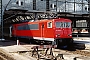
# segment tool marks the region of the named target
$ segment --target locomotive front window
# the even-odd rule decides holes
[[[64,27],[63,26],[63,22],[56,22],[56,28]]]
[[[56,28],[60,28],[60,22],[56,22]]]
[[[64,23],[62,22],[56,22],[56,28],[60,28],[64,27]]]
[[[60,22],[60,27],[64,27],[64,23],[62,22]]]
[[[71,23],[70,22],[66,22],[66,28],[70,28],[71,27]]]
[[[69,22],[56,22],[56,28],[70,28],[71,27],[71,23]]]

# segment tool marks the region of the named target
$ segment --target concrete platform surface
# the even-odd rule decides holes
[[[26,56],[21,55],[18,53],[16,52],[25,51],[29,51],[29,50],[32,46],[31,44],[28,49],[24,47],[26,46],[28,46],[28,45],[23,44],[25,43],[19,43],[22,45],[15,45],[17,44],[16,41],[10,41],[6,40],[4,41],[0,41],[0,50],[1,50],[7,54],[12,57],[16,60],[37,60],[37,59],[29,56],[29,58],[25,57]],[[31,46],[31,47],[30,48],[30,46]],[[25,45],[25,46],[24,46],[24,45]]]
[[[90,38],[88,37],[75,37],[73,38],[74,42],[74,43],[78,43],[85,44],[85,46],[86,48],[84,49],[90,49]]]
[[[54,52],[54,57],[56,55],[57,56],[59,54],[63,54],[63,56],[64,60],[76,60],[74,59],[79,60],[90,60],[90,57],[83,56],[79,54],[76,54],[70,53],[67,51],[62,50],[58,49],[54,49],[52,50],[57,52]],[[56,51],[61,51],[59,52]],[[48,53],[49,53],[49,52],[48,51]]]
[[[5,42],[0,42],[0,49],[1,49],[12,57],[16,60],[38,60],[35,58],[28,55],[30,55],[30,51],[29,53],[28,50],[29,51],[33,50],[31,48],[34,46],[39,46],[37,45],[32,45],[28,44],[20,43],[20,45],[16,45],[16,42],[14,41],[3,41]],[[55,57],[56,56],[59,54],[63,54],[64,60],[74,60],[75,57],[79,57],[75,59],[79,60],[89,60],[90,58],[88,57],[83,57],[82,59],[82,55],[70,53],[67,51],[62,50],[58,49],[53,49],[53,53]],[[26,51],[28,52],[26,54],[22,55],[20,53],[16,53],[18,52],[22,51],[20,52],[25,51]],[[55,52],[55,51],[59,51],[60,52]],[[50,53],[49,51],[48,53]],[[43,49],[42,48],[42,50],[43,50]],[[28,56],[28,57],[27,58],[27,56]]]

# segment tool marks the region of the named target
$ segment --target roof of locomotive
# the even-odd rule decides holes
[[[71,22],[71,20],[70,19],[60,18],[57,18],[53,19],[46,19],[33,21],[32,22],[46,22],[58,20],[59,21],[66,21]],[[27,22],[30,23],[31,21]]]
[[[31,23],[32,24],[45,22],[47,22],[51,21],[49,22],[54,21],[64,21],[71,22],[71,20],[70,19],[60,18],[56,18],[54,19],[47,19],[37,20],[33,21],[35,20],[31,20],[27,22],[17,23],[17,25],[24,24],[30,23],[29,24]]]
[[[64,21],[72,22],[71,21],[70,19],[62,18],[58,18],[53,20]]]

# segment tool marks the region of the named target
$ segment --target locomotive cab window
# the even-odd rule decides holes
[[[60,27],[65,27],[64,24],[65,26],[64,22],[60,22]]]
[[[66,28],[70,28],[71,27],[71,23],[70,22],[66,22]]]
[[[52,28],[52,22],[48,22],[47,24],[47,28]]]
[[[69,22],[56,22],[56,28],[70,28],[71,27],[71,23]]]
[[[63,28],[64,27],[64,23],[62,22],[56,22],[56,28]]]

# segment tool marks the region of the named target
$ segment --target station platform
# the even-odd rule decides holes
[[[31,48],[35,46],[40,46],[38,45],[34,45],[22,43],[19,44],[21,45],[17,45],[17,42],[16,41],[12,41],[4,40],[6,41],[1,41],[0,44],[0,50],[2,50],[10,56],[14,58],[16,60],[38,60],[35,58],[30,56],[31,53],[27,53],[33,50]],[[90,58],[88,57],[83,57],[82,55],[69,53],[69,52],[58,49],[53,49],[53,55],[56,56],[60,54],[63,54],[63,58],[65,58],[61,60],[75,60],[73,59],[82,60],[89,60]],[[28,52],[26,53],[23,55],[22,55],[18,52]],[[50,53],[49,50],[48,53]],[[42,50],[44,49],[39,49]],[[58,53],[58,51],[59,51],[59,52]]]
[[[73,37],[74,43],[77,43],[84,44],[86,48],[84,49],[90,49],[90,38],[88,37]]]
[[[10,56],[14,58],[16,60],[38,60],[36,58],[30,57],[28,58],[23,56],[18,53],[19,52],[27,52],[31,50],[32,45],[27,45],[23,43],[19,43],[21,44],[19,45],[18,46],[16,41],[2,40],[4,41],[0,41],[0,50],[6,53],[6,55],[7,53],[9,57]],[[25,49],[25,47],[26,47],[26,48]],[[27,49],[27,47],[28,47],[28,48]]]

